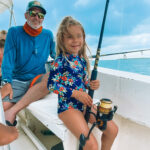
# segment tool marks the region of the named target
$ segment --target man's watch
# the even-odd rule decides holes
[[[10,82],[6,81],[2,81],[1,84],[3,86],[8,83]]]

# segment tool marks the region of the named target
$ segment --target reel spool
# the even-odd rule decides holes
[[[103,114],[109,114],[109,113],[112,109],[112,105],[111,107],[112,101],[109,99],[101,99],[100,102],[101,102],[99,108],[99,112]]]
[[[99,102],[97,108],[97,112],[96,119],[98,124],[98,128],[101,130],[105,130],[107,126],[107,121],[113,120],[111,119],[113,118],[115,111],[116,113],[117,107],[118,106],[114,106],[113,111],[112,108],[112,101],[109,99],[103,98],[100,100],[100,104]]]

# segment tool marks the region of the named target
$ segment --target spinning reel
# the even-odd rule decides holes
[[[100,100],[101,101],[96,104],[97,106],[97,111],[96,109],[97,113],[96,114],[90,111],[89,113],[93,115],[94,115],[95,119],[96,117],[96,123],[95,121],[90,129],[87,137],[84,136],[84,134],[81,134],[80,137],[80,147],[83,147],[88,139],[89,139],[89,137],[92,131],[95,126],[98,126],[99,129],[103,131],[104,130],[107,128],[107,121],[108,121],[112,120],[115,112],[116,112],[117,108],[117,106],[114,106],[113,110],[111,105],[112,103],[113,102],[109,99],[104,98]]]

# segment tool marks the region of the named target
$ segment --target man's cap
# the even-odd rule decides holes
[[[42,5],[39,1],[30,1],[27,6],[26,11],[28,11],[34,7],[40,8],[45,15],[46,13],[46,11]]]

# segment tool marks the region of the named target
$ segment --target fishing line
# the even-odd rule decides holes
[[[97,76],[97,70],[100,54],[101,48],[103,37],[104,30],[105,24],[107,13],[109,2],[109,0],[106,0],[106,2],[104,12],[102,23],[101,27],[101,31],[100,33],[98,45],[96,55],[94,66],[93,70],[92,71],[91,80],[96,80]],[[89,137],[85,137],[84,134],[81,133],[80,137],[80,141],[79,150],[83,150],[83,148],[85,144]],[[87,123],[88,123],[90,115],[91,109],[91,107],[87,106],[86,109],[85,116],[84,116]],[[90,89],[89,89],[88,93],[91,97],[92,98],[93,98],[94,92],[94,90]],[[93,127],[93,129],[95,125],[96,127],[96,124],[92,124],[94,125]]]
[[[120,33],[119,35],[122,39],[123,31],[124,17],[124,4],[125,6],[124,0],[121,0],[119,4],[120,8],[121,19],[120,20]],[[115,87],[116,91],[114,95],[114,99],[118,100],[119,98],[118,93],[120,93],[120,88],[121,82],[120,78],[117,77],[116,85],[116,89]],[[116,69],[119,70],[120,70],[121,63],[120,59],[122,59],[120,57],[124,57],[124,56],[120,56],[122,55],[124,54],[118,54],[120,55],[119,57],[117,60],[116,58],[117,64]],[[119,50],[122,51],[122,49]]]

